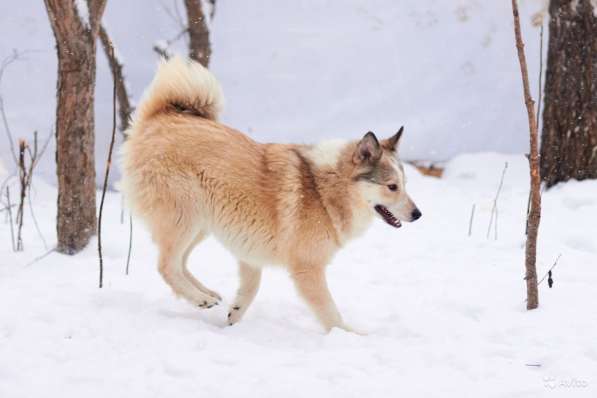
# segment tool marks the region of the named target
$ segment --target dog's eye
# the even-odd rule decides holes
[[[388,189],[391,191],[397,191],[398,188],[396,184],[389,184],[391,185],[387,185]]]

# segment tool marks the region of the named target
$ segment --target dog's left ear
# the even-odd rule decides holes
[[[384,148],[393,152],[396,152],[398,148],[402,134],[404,130],[404,126],[402,126],[396,134],[395,134],[391,137],[387,139],[382,140],[382,143],[381,143]]]

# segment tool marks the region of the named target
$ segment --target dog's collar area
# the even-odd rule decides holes
[[[396,228],[397,228],[401,227],[401,223],[400,220],[395,217],[385,206],[379,204],[374,207],[376,211],[380,214],[386,223]]]

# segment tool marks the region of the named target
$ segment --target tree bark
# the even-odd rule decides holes
[[[211,48],[209,38],[209,31],[204,13],[202,7],[202,0],[184,0],[187,14],[187,20],[189,35],[189,57],[202,64],[203,66],[208,67],[211,54]]]
[[[597,178],[597,19],[591,0],[551,0],[549,7],[550,18],[548,55],[545,88],[545,104],[543,118],[541,157],[541,174],[548,187],[570,179],[582,180],[589,178]]]
[[[58,186],[57,223],[58,251],[67,254],[74,254],[85,247],[96,230],[96,200],[94,142],[94,103],[96,66],[95,62],[96,42],[100,20],[105,8],[106,0],[87,0],[89,21],[83,20],[73,0],[44,0],[56,42],[58,61],[57,101],[56,122],[56,155]]]
[[[514,20],[515,38],[522,78],[525,103],[528,119],[530,138],[530,152],[529,156],[530,170],[530,208],[527,222],[528,230],[525,251],[525,276],[527,291],[527,310],[538,308],[538,288],[536,268],[536,250],[539,226],[541,214],[540,171],[538,148],[538,129],[534,106],[535,104],[531,96],[525,52],[521,32],[517,0],[512,0],[512,5]]]

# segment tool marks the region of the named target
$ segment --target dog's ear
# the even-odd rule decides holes
[[[367,132],[357,145],[356,149],[353,155],[353,161],[355,164],[368,163],[374,163],[378,161],[381,157],[382,153],[382,149],[378,140],[373,132]]]
[[[398,132],[391,137],[382,141],[382,147],[393,152],[396,152],[398,148],[402,134],[404,130],[404,126],[402,126],[398,131]]]

